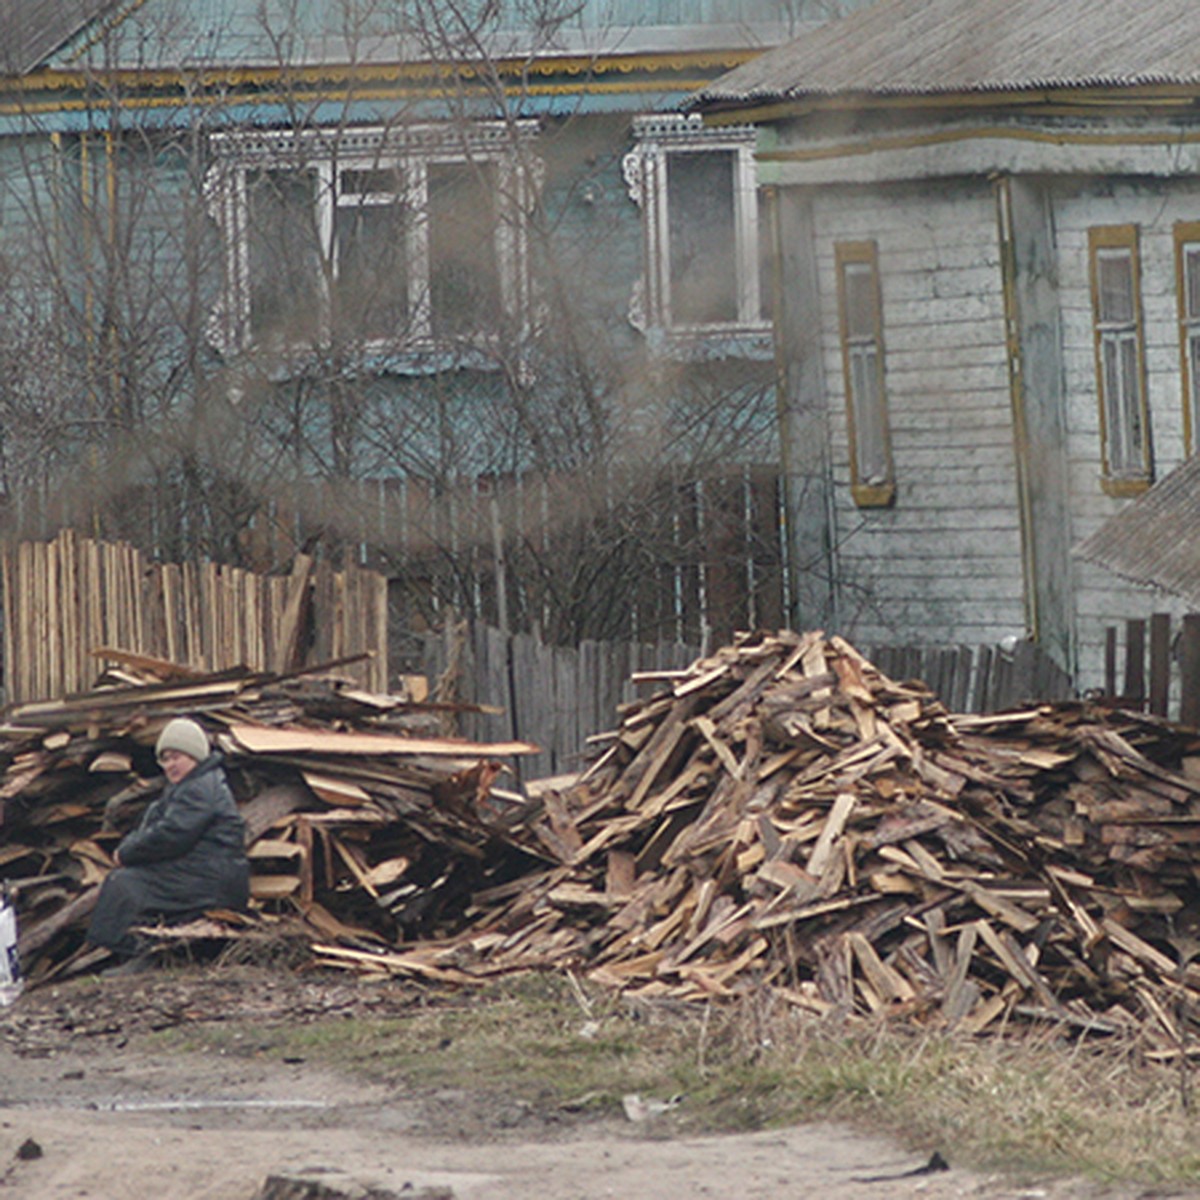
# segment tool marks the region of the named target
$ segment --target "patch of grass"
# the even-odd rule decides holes
[[[517,977],[486,989],[413,1008],[405,1017],[383,1020],[325,1020],[308,1025],[243,1028],[226,1024],[192,1027],[186,1045],[195,1050],[304,1056],[312,1062],[413,1088],[493,1089],[520,1101],[589,1112],[619,1112],[621,1097],[632,1092],[650,1098],[685,1097],[660,1123],[667,1128],[697,1132],[762,1129],[804,1120],[840,1120],[896,1136],[915,1149],[938,1149],[956,1165],[1164,1184],[1200,1181],[1195,1115],[1190,1111],[1190,1081],[1176,1069],[1146,1062],[1134,1044],[1083,1042],[1045,1031],[985,1040],[929,1035],[885,1024],[835,1028],[764,1000],[708,1008],[629,1004],[605,993],[587,992],[567,977]]]

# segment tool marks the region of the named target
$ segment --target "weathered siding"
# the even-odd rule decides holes
[[[1076,544],[1131,501],[1106,495],[1101,486],[1101,445],[1088,264],[1088,228],[1099,225],[1135,224],[1139,231],[1146,378],[1154,478],[1162,477],[1185,457],[1173,233],[1175,222],[1200,220],[1200,182],[1179,180],[1161,183],[1103,182],[1080,188],[1060,188],[1054,203],[1062,309],[1067,404],[1072,540]],[[1182,615],[1187,605],[1161,592],[1124,581],[1100,566],[1075,560],[1075,577],[1080,684],[1084,689],[1103,685],[1104,631],[1130,617],[1144,617],[1154,610]]]
[[[940,187],[935,195],[909,185],[869,192],[829,189],[816,201],[816,238],[822,299],[823,363],[829,401],[841,625],[863,644],[917,636],[929,642],[985,643],[1025,631],[1009,386],[1004,355],[1004,319],[994,203],[989,187],[980,185]],[[837,316],[834,243],[870,239],[877,242],[882,292],[885,369],[896,483],[896,503],[889,509],[857,508],[851,495],[844,380]]]

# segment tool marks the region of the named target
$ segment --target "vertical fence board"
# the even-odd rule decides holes
[[[1131,707],[1138,708],[1142,707],[1145,697],[1145,621],[1137,619],[1126,620],[1126,656],[1122,697],[1123,702]]]
[[[1161,716],[1167,716],[1170,685],[1170,615],[1165,613],[1152,614],[1150,621],[1150,657],[1149,712]]]
[[[254,670],[273,667],[274,631],[289,593],[287,580],[256,575],[243,569],[210,563],[148,564],[136,546],[83,539],[66,529],[49,542],[9,543],[3,551],[4,665],[5,701],[11,703],[58,697],[91,687],[100,667],[92,652],[104,646],[157,657],[209,671],[244,665]],[[387,581],[383,576],[356,568],[349,575],[334,580],[326,570],[326,590],[311,613],[311,623],[327,646],[344,646],[350,654],[369,654],[369,659],[348,668],[352,677],[379,692],[386,692],[389,679],[387,636]]]
[[[1200,726],[1200,614],[1188,614],[1183,618],[1180,651],[1180,722],[1193,728]]]

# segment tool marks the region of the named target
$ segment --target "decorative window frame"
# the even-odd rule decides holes
[[[852,497],[859,507],[888,507],[895,502],[896,487],[885,373],[882,296],[877,243],[873,241],[836,242],[834,247],[840,345],[842,356],[849,449]],[[879,427],[873,432],[882,458],[882,470],[865,479],[862,460],[865,437],[860,425],[860,411],[865,399],[857,393],[856,382],[861,373],[858,367],[864,358],[867,354],[876,393],[876,408]],[[851,329],[851,318],[847,284],[847,268],[862,267],[868,272],[872,312],[872,328],[865,333]]]
[[[1185,455],[1190,456],[1197,451],[1200,437],[1200,222],[1178,222],[1174,227],[1176,285],[1181,377],[1182,415]]]
[[[671,358],[698,359],[725,357],[772,358],[772,321],[763,317],[760,271],[758,196],[755,151],[758,132],[755,126],[707,128],[698,114],[670,114],[639,115],[633,122],[634,148],[625,155],[622,166],[629,197],[641,208],[644,262],[641,278],[635,283],[629,306],[629,320],[655,348]],[[672,154],[731,152],[734,158],[733,209],[737,315],[733,320],[698,323],[679,321],[673,315],[668,165]]]
[[[1138,226],[1128,225],[1095,226],[1088,230],[1089,268],[1102,466],[1101,487],[1110,496],[1127,497],[1145,492],[1153,479],[1146,377]],[[1104,312],[1099,267],[1105,256],[1127,260],[1130,284],[1129,315],[1118,318]],[[1132,397],[1110,395],[1106,383],[1106,362],[1110,353],[1124,354],[1129,348],[1133,351]],[[1135,444],[1131,452],[1122,451],[1118,438]],[[1112,419],[1119,404],[1122,418],[1120,425]]]
[[[494,167],[498,176],[495,242],[502,310],[509,324],[503,341],[528,339],[535,320],[528,223],[543,182],[544,164],[529,148],[540,127],[535,119],[514,122],[434,123],[286,131],[219,131],[209,136],[210,163],[205,178],[206,205],[221,234],[224,248],[224,280],[220,298],[209,318],[209,339],[218,351],[228,356],[265,347],[294,364],[312,354],[311,345],[258,346],[251,325],[251,280],[247,177],[265,169],[312,171],[317,177],[315,221],[322,263],[334,265],[335,213],[339,203],[335,176],[344,172],[394,171],[405,181],[403,193],[420,206],[428,202],[428,168],[438,164],[480,163]],[[428,285],[430,267],[428,222],[420,219],[409,234],[409,260],[416,265],[409,287],[412,314],[407,331],[397,337],[368,339],[363,348],[380,369],[411,373],[433,372],[451,366],[496,367],[501,334],[491,331],[447,342],[434,336]],[[328,289],[330,267],[322,274],[320,342],[329,342]]]

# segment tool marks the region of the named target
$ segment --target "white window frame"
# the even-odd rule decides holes
[[[409,318],[398,337],[366,339],[364,351],[420,366],[421,359],[436,357],[442,367],[448,354],[458,362],[475,354],[482,366],[499,343],[500,333],[490,330],[446,343],[435,337],[431,302],[428,206],[428,172],[433,165],[470,163],[494,168],[497,174],[495,245],[502,309],[510,331],[523,340],[530,334],[533,318],[527,220],[542,182],[542,162],[527,149],[538,128],[536,121],[480,122],[468,126],[432,124],[288,132],[219,132],[210,137],[211,164],[206,180],[208,208],[224,237],[225,266],[223,294],[210,324],[211,341],[226,355],[261,348],[287,356],[303,356],[311,346],[257,346],[251,322],[250,246],[247,229],[249,176],[262,170],[311,171],[317,175],[315,224],[321,260],[336,274],[336,210],[381,202],[381,193],[343,194],[335,176],[347,172],[396,172],[402,184],[395,194],[421,216],[405,230]],[[330,338],[328,280],[321,278],[321,339]]]
[[[1095,352],[1102,455],[1102,488],[1112,496],[1136,495],[1149,487],[1151,476],[1149,417],[1145,373],[1145,359],[1137,227],[1132,225],[1096,226],[1088,230]],[[1107,260],[1127,264],[1130,290],[1127,315],[1116,315],[1106,309],[1101,281],[1101,265]]]
[[[706,128],[698,114],[654,114],[635,118],[633,128],[634,147],[623,159],[623,170],[629,196],[642,211],[644,265],[630,301],[629,319],[648,339],[681,356],[719,354],[765,357],[771,356],[771,322],[762,316],[763,302],[760,273],[758,194],[755,163],[756,127]],[[736,318],[726,321],[690,323],[675,318],[671,290],[669,163],[672,155],[731,152],[734,164],[733,194],[734,256],[736,274]]]

